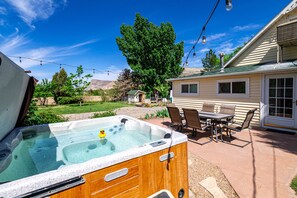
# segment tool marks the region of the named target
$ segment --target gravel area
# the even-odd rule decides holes
[[[137,118],[144,118],[147,113],[150,114],[154,113],[159,110],[166,108],[164,107],[137,107],[131,106],[133,107],[125,107],[117,109],[115,111],[117,115],[126,115]],[[102,113],[103,111],[99,112],[94,112],[75,114],[65,114],[62,116],[68,119],[68,121],[82,120],[85,119],[89,119],[96,113]]]
[[[218,167],[203,159],[196,155],[189,153],[188,159],[189,173],[189,183],[190,189],[194,195],[190,196],[193,197],[199,197],[212,198],[213,196],[203,187],[198,183],[209,177],[214,177],[216,180],[218,186],[224,193],[228,198],[235,197],[235,198],[239,197],[230,184],[225,176],[222,172]]]
[[[115,110],[116,114],[119,115],[126,115],[137,118],[144,118],[147,113],[150,114],[154,113],[159,110],[165,109],[165,107],[125,107]]]

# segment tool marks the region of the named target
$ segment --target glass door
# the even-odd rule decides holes
[[[292,78],[270,78],[269,81],[269,114],[270,116],[274,116],[286,118],[293,118],[293,104],[294,94],[293,87],[294,79]]]
[[[295,80],[295,76],[291,75],[283,76],[279,75],[277,76],[270,76],[266,78],[266,100],[267,108],[265,120],[265,124],[278,127],[287,128],[293,129],[297,127],[296,116],[296,94],[294,88],[296,83]]]

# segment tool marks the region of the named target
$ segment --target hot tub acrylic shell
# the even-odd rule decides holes
[[[16,147],[21,139],[21,135],[23,132],[30,131],[42,132],[46,128],[50,128],[51,132],[55,134],[62,130],[71,128],[74,129],[100,122],[105,122],[111,119],[122,119],[124,118],[136,122],[141,126],[145,128],[149,128],[152,134],[162,137],[166,134],[171,134],[171,138],[167,139],[161,138],[164,144],[154,147],[148,143],[136,148],[133,148],[128,150],[94,159],[81,163],[75,164],[69,163],[69,164],[58,169],[6,183],[0,185],[0,196],[5,197],[13,197],[18,196],[62,182],[75,177],[87,175],[90,173],[102,170],[106,170],[110,167],[134,160],[142,158],[142,156],[147,156],[151,154],[161,152],[160,154],[164,151],[165,153],[171,148],[180,144],[186,144],[187,140],[186,136],[177,132],[147,123],[137,119],[127,116],[116,116],[112,117],[103,118],[86,120],[52,124],[35,126],[15,129],[0,145],[3,149],[3,144],[8,145],[12,148]],[[127,127],[133,127],[128,125],[127,121]],[[186,146],[183,152],[186,152]],[[187,171],[184,175],[187,177]]]

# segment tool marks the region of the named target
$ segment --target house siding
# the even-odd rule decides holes
[[[263,35],[258,38],[254,43],[249,46],[246,50],[230,63],[230,66],[235,66],[254,65],[268,63],[272,63],[277,62],[277,26],[284,23],[289,22],[293,19],[297,17],[297,9],[288,13],[279,19],[275,24],[265,31]],[[283,61],[297,59],[297,52],[296,54],[297,46],[293,47],[285,47],[283,50]]]
[[[216,112],[219,112],[221,104],[232,104],[236,105],[235,120],[238,122],[242,122],[246,115],[247,111],[253,108],[257,108],[258,109],[252,122],[252,125],[260,126],[260,121],[259,112],[261,93],[261,74],[255,74],[253,75],[246,75],[223,77],[214,77],[208,78],[187,80],[173,81],[173,96],[175,105],[179,108],[189,108],[202,109],[202,104],[205,102],[211,102],[216,103]],[[221,96],[217,95],[217,81],[222,80],[232,80],[235,79],[249,79],[249,97]],[[199,95],[189,95],[181,94],[181,83],[196,83],[199,83]]]

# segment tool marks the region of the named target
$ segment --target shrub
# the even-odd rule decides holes
[[[164,109],[156,111],[156,117],[164,118],[165,117],[169,117],[169,113],[168,113],[167,109]]]
[[[63,122],[68,120],[66,119],[61,116],[55,114],[49,111],[47,112],[42,112],[38,113],[37,111],[36,100],[32,100],[30,105],[29,110],[22,125],[25,126],[37,125],[44,124],[54,123],[59,122]]]
[[[62,105],[67,104],[72,104],[82,102],[82,97],[78,96],[73,96],[75,97],[59,97],[58,99],[58,103]]]
[[[294,190],[296,195],[297,195],[297,175],[292,181],[290,186],[292,186],[290,187]]]
[[[111,111],[105,111],[107,112],[100,113],[96,113],[91,117],[94,118],[98,118],[105,117],[114,116],[117,114],[115,112]]]
[[[150,117],[148,113],[147,112],[144,118],[145,119],[149,119]]]

